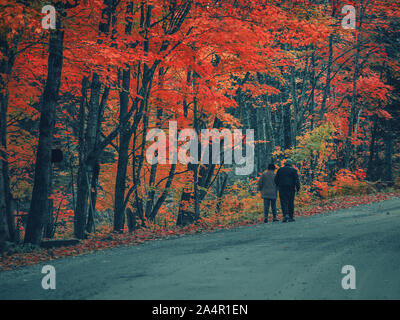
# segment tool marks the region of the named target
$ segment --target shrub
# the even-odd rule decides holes
[[[375,191],[373,189],[366,181],[360,180],[365,177],[365,173],[360,169],[355,172],[354,173],[346,169],[342,169],[336,174],[336,178],[334,182],[333,181],[334,193],[336,195],[348,195],[367,194]]]
[[[327,182],[323,181],[318,181],[318,180],[313,182],[313,186],[318,197],[326,199],[327,197],[328,199],[329,193],[329,187]]]

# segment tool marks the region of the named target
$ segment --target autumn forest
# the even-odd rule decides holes
[[[53,241],[74,241],[72,249],[55,250],[26,258],[25,265],[39,260],[176,235],[258,223],[262,220],[263,204],[257,189],[258,178],[271,162],[279,167],[290,157],[299,173],[301,187],[296,199],[296,215],[307,215],[393,197],[400,186],[400,55],[400,3],[396,0],[259,0],[52,0],[0,0],[0,252],[11,246],[32,247]]]

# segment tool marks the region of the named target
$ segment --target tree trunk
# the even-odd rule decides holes
[[[91,93],[85,137],[83,131],[81,131],[79,166],[77,184],[77,198],[74,219],[74,234],[79,239],[85,239],[85,230],[91,229],[93,220],[87,223],[87,219],[89,208],[88,201],[90,190],[90,184],[89,183],[92,179],[95,167],[99,165],[99,160],[101,153],[105,146],[99,147],[101,129],[102,115],[103,109],[107,100],[109,87],[105,87],[101,104],[99,104],[101,85],[98,74],[94,72],[92,78]],[[116,19],[114,14],[119,1],[113,0],[104,0],[104,6],[102,10],[101,19],[99,23],[99,33],[108,36],[111,27],[115,27]],[[87,79],[84,78],[82,84],[82,94],[83,104],[81,104],[80,117],[80,128],[84,131],[85,123],[85,104]],[[111,39],[114,39],[114,34],[115,30],[112,29]],[[95,210],[93,207],[93,199],[89,205]],[[96,41],[102,43],[101,38]],[[113,137],[116,132],[108,137]],[[115,44],[110,45],[115,47]],[[94,218],[93,215],[90,219]]]
[[[165,187],[162,194],[161,195],[158,199],[153,207],[150,219],[154,220],[161,206],[165,200],[169,192],[169,189],[172,183],[176,168],[176,164],[172,164],[170,169],[168,179]]]
[[[212,163],[206,165],[192,164],[188,164],[188,169],[193,171],[194,183],[194,192],[186,191],[185,189],[182,191],[181,200],[179,208],[177,221],[177,225],[183,225],[192,224],[200,218],[200,211],[199,207],[201,202],[206,197],[207,191],[213,183],[212,179],[216,165]],[[223,123],[216,117],[212,128],[219,128]]]
[[[86,230],[88,233],[95,232],[95,225],[94,221],[96,210],[97,193],[98,179],[100,172],[100,162],[101,152],[94,160],[93,171],[91,179],[90,196],[90,201],[88,219],[86,225]],[[106,105],[108,98],[110,88],[106,86],[103,93],[100,104],[98,112],[98,117],[97,122],[95,144],[94,149],[96,149],[99,143],[102,129],[103,116]]]
[[[393,180],[393,135],[392,128],[391,119],[387,119],[389,120],[386,120],[386,127],[384,139],[385,150],[384,155],[385,153],[385,161],[384,180],[388,182],[392,182]]]
[[[44,228],[43,237],[48,238],[52,238],[54,237],[55,229],[55,224],[53,212],[54,207],[54,203],[52,199],[50,199],[48,203],[48,210],[46,214],[46,220],[45,218]]]
[[[329,47],[327,71],[326,77],[326,81],[323,93],[323,97],[321,105],[320,113],[320,117],[321,121],[323,120],[326,108],[326,106],[327,100],[330,94],[330,83],[332,79],[331,78],[331,70],[333,62],[333,41],[334,33],[333,33],[329,35]]]
[[[95,231],[95,222],[94,222],[96,210],[97,192],[98,176],[99,178],[100,167],[99,163],[96,163],[94,167],[94,171],[91,178],[90,187],[90,200],[89,198],[90,203],[89,204],[88,217],[86,225],[86,231],[89,233]]]
[[[81,98],[79,112],[79,132],[78,136],[79,146],[79,159],[77,181],[77,197],[75,206],[74,211],[74,230],[75,236],[78,232],[78,217],[81,213],[83,204],[83,197],[79,196],[83,189],[85,182],[83,179],[84,175],[86,175],[85,164],[87,150],[86,149],[84,137],[85,130],[86,106],[85,108],[87,97],[87,91],[89,87],[89,80],[86,76],[82,79],[81,94]]]
[[[114,216],[114,231],[123,232],[124,225],[123,220],[124,222],[125,204],[126,176],[129,157],[129,146],[132,134],[129,126],[126,126],[120,133],[120,141],[118,151],[118,163],[115,187]],[[122,90],[120,93],[120,121],[123,121],[128,111],[130,80],[130,68],[122,70]]]
[[[52,169],[51,162],[52,143],[56,112],[57,101],[60,85],[63,60],[63,49],[64,31],[61,30],[61,26],[59,24],[57,30],[51,31],[49,45],[48,74],[44,91],[42,97],[41,112],[39,128],[39,140],[36,158],[35,175],[32,196],[24,243],[40,244],[43,226],[43,214],[48,211],[48,199],[51,194],[50,186],[51,170]]]
[[[10,183],[9,170],[7,148],[7,123],[8,101],[8,94],[0,93],[0,127],[1,141],[0,156],[2,164],[2,169],[0,173],[2,177],[4,192],[5,209],[8,232],[9,237],[8,240],[15,241],[15,224],[13,212],[11,206],[12,196],[10,188]]]
[[[225,172],[223,174],[218,176],[217,181],[216,194],[217,192],[217,199],[216,212],[217,214],[220,213],[222,202],[222,198],[227,184],[228,176]]]
[[[86,133],[84,139],[84,149],[79,170],[79,175],[77,183],[77,200],[74,221],[74,230],[75,236],[79,239],[85,239],[85,234],[86,222],[88,210],[89,184],[97,158],[93,159],[88,158],[89,153],[94,149],[97,143],[96,139],[98,139],[97,134],[98,120],[99,122],[100,94],[101,84],[99,80],[99,76],[95,73],[93,75],[91,87],[91,95],[89,104],[88,117],[86,129]]]
[[[267,143],[267,148],[266,148],[268,155],[268,162],[272,164],[272,154],[275,150],[275,142],[274,131],[272,123],[271,111],[269,106],[267,106],[266,109],[266,118],[265,122],[266,128],[266,140],[270,142]]]
[[[129,232],[132,232],[136,230],[137,226],[136,216],[133,211],[129,208],[126,209],[127,223]]]
[[[292,136],[291,117],[291,112],[290,105],[285,105],[287,106],[283,106],[283,121],[284,141],[284,149],[290,149],[292,146]]]
[[[377,116],[373,116],[373,125],[371,131],[371,138],[369,150],[369,157],[367,171],[367,179],[371,181],[375,181],[375,166],[374,162],[375,156],[375,148],[377,131],[378,121]]]
[[[8,226],[7,228],[6,213],[5,193],[4,186],[3,177],[0,173],[0,254],[3,253],[5,246],[5,242],[9,239]],[[0,161],[0,168],[2,171],[2,167],[3,163],[4,162]]]
[[[364,15],[364,0],[361,0],[360,18],[360,22],[357,31],[358,32],[357,37],[356,44],[357,48],[356,49],[355,62],[353,81],[353,88],[351,106],[350,114],[348,120],[348,130],[345,149],[344,166],[347,170],[350,165],[350,160],[352,149],[352,143],[351,139],[355,122],[356,116],[356,110],[357,88],[357,81],[359,77],[360,58],[361,46],[361,40],[362,26]]]
[[[3,191],[5,206],[5,210],[7,225],[8,236],[7,240],[16,241],[16,232],[13,212],[11,204],[12,197],[10,186],[9,168],[7,150],[7,120],[9,96],[8,91],[8,81],[7,77],[11,75],[16,57],[16,53],[21,34],[14,36],[11,48],[7,38],[7,31],[3,31],[0,36],[0,51],[3,56],[0,60],[0,74],[3,74],[3,77],[0,77],[0,145],[1,143],[0,152],[0,157],[2,164],[2,168],[0,171],[0,175],[2,175]]]
[[[315,54],[315,50],[313,47],[313,50],[311,60],[311,70],[310,81],[312,86],[311,95],[310,115],[311,115],[310,125],[310,129],[313,130],[314,128],[314,122],[315,102],[315,89],[317,78],[316,80],[315,73],[316,67]],[[306,80],[304,78],[304,84]]]
[[[199,163],[195,164],[193,169],[194,187],[194,219],[197,220],[200,218],[200,214],[199,201],[200,203],[199,194],[199,165],[200,167]],[[198,113],[198,109],[197,96],[195,95],[193,99],[193,125],[197,135],[198,138],[199,136],[199,132]],[[193,75],[193,87],[197,86],[196,85],[195,81],[196,79],[195,75]]]

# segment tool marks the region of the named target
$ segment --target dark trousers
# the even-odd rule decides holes
[[[294,212],[295,189],[291,187],[280,187],[279,190],[279,196],[281,204],[283,216],[286,217],[293,218]]]
[[[268,218],[269,210],[270,206],[272,210],[272,212],[274,217],[276,217],[277,212],[276,207],[276,199],[268,199],[264,198],[264,214],[265,218]]]

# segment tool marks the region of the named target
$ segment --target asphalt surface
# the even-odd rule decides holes
[[[293,223],[274,223],[181,237],[172,239],[148,242],[137,246],[116,248],[76,257],[69,257],[14,270],[0,272],[0,299],[194,299],[400,299],[400,199],[396,198],[384,202],[298,219]],[[56,272],[56,290],[43,290],[41,283],[44,276],[41,271],[45,264],[54,265]],[[355,281],[356,289],[343,290],[341,268],[346,265],[353,265],[356,272]]]

